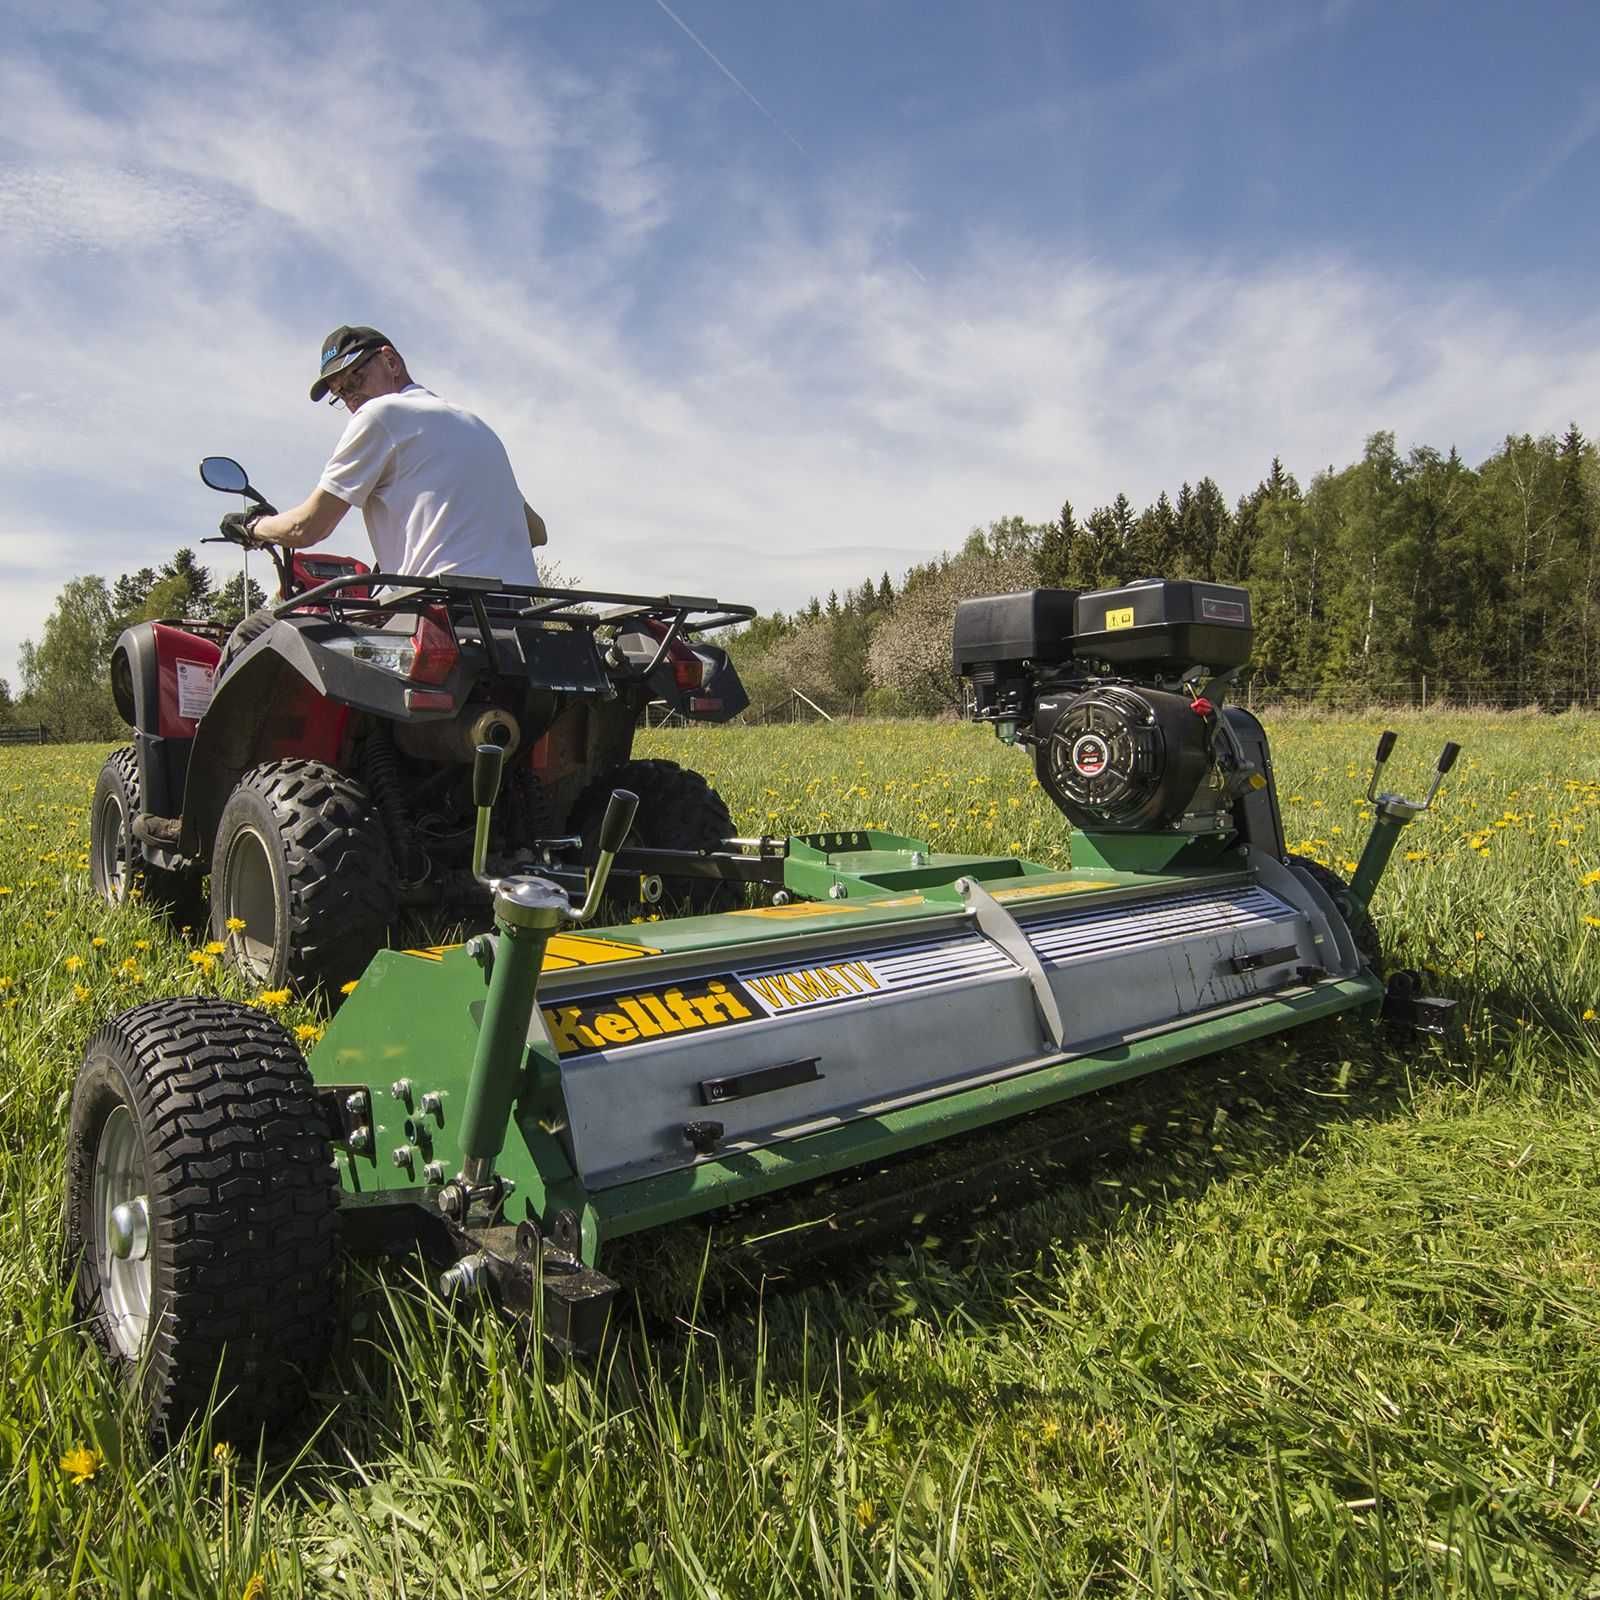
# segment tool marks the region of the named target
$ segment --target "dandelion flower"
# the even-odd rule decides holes
[[[80,1485],[93,1479],[99,1469],[106,1462],[103,1453],[97,1448],[78,1446],[62,1456],[59,1461],[60,1469],[69,1475],[74,1485]]]
[[[315,1042],[321,1039],[324,1030],[315,1024],[303,1023],[296,1026],[294,1030],[294,1035],[297,1040],[303,1043]]]
[[[230,917],[226,919],[225,926],[228,932],[236,932],[243,931],[246,925],[244,919],[236,917]]]
[[[90,941],[93,948],[103,948],[107,942],[105,938],[101,936],[93,936]]]
[[[1592,915],[1585,915],[1583,919],[1584,924],[1589,927],[1600,928],[1600,917]]]
[[[351,980],[341,985],[340,994],[347,996],[353,993],[357,987],[359,980]]]
[[[225,953],[226,947],[225,943],[221,941],[210,941],[204,946],[204,953],[214,956],[219,956]]]
[[[90,996],[92,991],[89,987],[80,983],[74,985],[74,997],[76,1001],[81,1002],[87,1000]]]
[[[1587,1022],[1596,1020],[1597,1013],[1593,1006],[1585,1009],[1580,1020]]]
[[[0,886],[0,897],[12,895],[13,891],[9,886]]]
[[[876,1508],[873,1500],[864,1498],[858,1501],[855,1511],[858,1525],[863,1531],[871,1528],[876,1523],[877,1517]]]
[[[12,988],[14,984],[14,978],[8,975],[6,976],[0,976],[0,992],[4,992]]]
[[[190,952],[188,959],[190,963],[203,972],[209,973],[215,967],[215,957],[203,951]]]
[[[83,965],[81,956],[71,955],[66,957],[63,964],[66,971],[70,973],[75,972]]]
[[[275,1007],[286,1003],[290,996],[290,991],[286,988],[273,990],[263,990],[255,998],[254,1003],[259,1006],[268,1007]]]

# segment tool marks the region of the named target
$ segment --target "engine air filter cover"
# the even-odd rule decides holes
[[[1181,818],[1211,766],[1205,721],[1185,696],[1112,683],[1079,694],[1044,697],[1037,704],[1034,727],[1036,772],[1042,787],[1074,825],[1089,830],[1148,831],[1166,828]]]

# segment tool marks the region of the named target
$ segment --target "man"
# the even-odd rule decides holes
[[[299,550],[326,541],[352,506],[362,509],[378,570],[420,577],[449,573],[498,578],[511,583],[538,583],[532,549],[547,542],[544,520],[524,501],[502,442],[476,415],[442,400],[412,380],[403,359],[384,334],[368,326],[340,326],[323,343],[319,376],[310,388],[310,399],[344,404],[352,416],[315,489],[303,503],[283,513],[252,510],[223,517],[224,533]]]

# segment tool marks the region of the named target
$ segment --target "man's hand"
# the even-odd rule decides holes
[[[258,544],[254,531],[255,524],[265,516],[276,514],[274,508],[265,504],[257,504],[246,510],[227,513],[220,520],[219,528],[223,537],[237,543],[248,544]]]

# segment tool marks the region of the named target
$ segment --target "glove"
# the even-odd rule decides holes
[[[228,513],[220,519],[219,528],[223,537],[232,541],[242,543],[255,543],[254,526],[264,516],[276,514],[274,508],[264,504],[253,506],[246,510]]]

